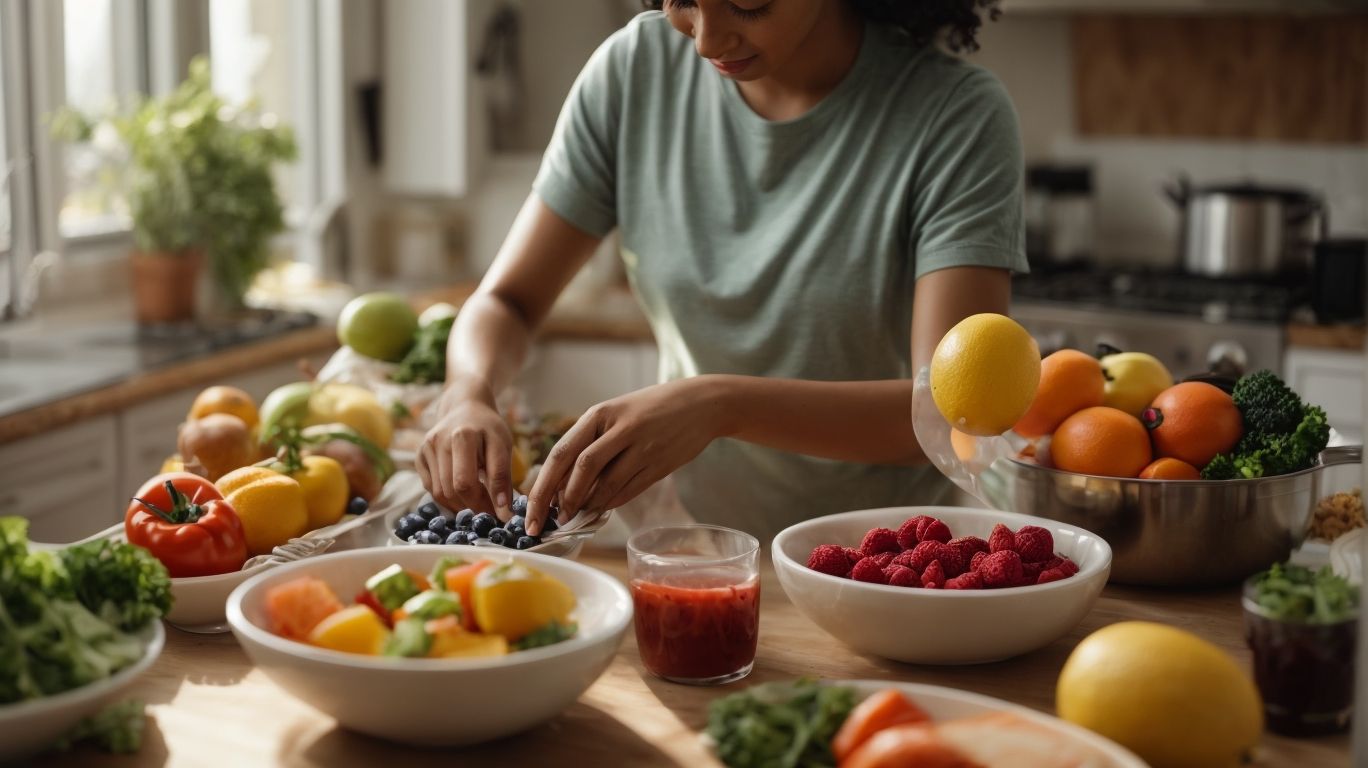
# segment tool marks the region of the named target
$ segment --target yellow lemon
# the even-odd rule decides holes
[[[953,428],[968,435],[989,436],[1002,434],[1019,421],[1031,405],[1040,379],[1041,361],[1037,344],[1024,328],[1008,317],[991,313],[982,313],[965,318],[948,331],[937,346],[930,365],[930,384],[933,400],[942,415]]]
[[[1263,727],[1261,701],[1254,683],[1230,657],[1214,645],[1187,632],[1162,624],[1132,621],[1110,625],[1085,638],[1070,655],[1061,672],[1057,687],[1058,716],[1087,728],[1126,746],[1155,768],[1236,768],[1258,743]]]
[[[179,454],[173,454],[165,458],[161,466],[160,473],[165,473],[185,471],[184,463]]]
[[[249,554],[254,556],[269,553],[274,547],[302,534],[308,530],[309,514],[303,491],[296,480],[263,467],[248,466],[230,472],[219,479],[215,484],[237,514],[242,523]]]
[[[331,383],[318,388],[309,399],[305,425],[340,423],[349,426],[383,451],[390,446],[393,436],[393,420],[388,411],[371,391],[355,385]]]
[[[318,455],[302,457],[303,467],[288,475],[299,483],[304,496],[308,514],[308,528],[312,530],[337,522],[345,512],[349,499],[349,482],[344,469],[338,461],[330,457]]]
[[[379,655],[390,635],[388,628],[373,610],[363,605],[354,605],[331,614],[321,621],[310,633],[308,639],[311,644],[321,647],[344,652],[368,655]]]
[[[483,569],[476,577],[472,593],[473,612],[478,625],[484,633],[501,635],[514,642],[527,634],[552,622],[566,623],[575,605],[575,595],[564,583],[515,562]]]
[[[1136,352],[1124,352],[1103,356],[1100,361],[1105,379],[1103,405],[1121,410],[1138,418],[1159,394],[1174,385],[1174,378],[1162,362],[1148,354]]]

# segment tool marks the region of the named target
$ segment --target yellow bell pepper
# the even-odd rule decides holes
[[[311,631],[308,639],[311,644],[321,647],[344,652],[368,655],[379,655],[391,633],[374,611],[363,605],[355,605],[329,615]]]
[[[552,622],[567,623],[576,603],[574,593],[562,582],[518,563],[509,563],[483,569],[475,578],[471,601],[476,622],[483,632],[502,636],[513,643],[531,632]]]
[[[441,658],[468,658],[506,655],[509,651],[508,641],[502,636],[469,632],[462,628],[459,617],[453,615],[427,621],[424,626],[425,631],[432,637],[432,643],[427,653],[428,657]]]
[[[232,471],[219,478],[215,485],[234,509],[242,523],[249,553],[254,556],[269,553],[274,547],[308,531],[309,513],[304,493],[298,481],[264,467],[249,466]]]
[[[370,390],[350,384],[330,383],[318,387],[308,399],[308,412],[303,426],[332,423],[340,423],[349,426],[382,450],[388,449],[392,441],[394,428],[391,415]]]

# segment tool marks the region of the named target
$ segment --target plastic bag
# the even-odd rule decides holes
[[[914,432],[923,451],[934,466],[945,476],[966,492],[991,507],[996,506],[985,492],[985,472],[997,461],[1014,459],[1030,446],[1030,442],[1011,431],[996,436],[980,437],[954,432],[937,407],[931,395],[929,367],[922,367],[914,380],[913,401],[913,420]],[[1048,452],[1048,444],[1040,444],[1035,447],[1038,462],[1042,459],[1041,452]]]

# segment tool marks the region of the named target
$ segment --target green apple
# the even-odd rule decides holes
[[[276,427],[300,427],[304,425],[309,413],[309,402],[315,387],[311,382],[302,381],[287,384],[277,388],[267,395],[260,407],[260,435],[265,439]]]
[[[373,292],[358,296],[346,304],[339,317],[337,327],[339,341],[364,356],[390,362],[399,362],[414,343],[414,338],[419,326],[417,314],[404,296],[386,292]]]

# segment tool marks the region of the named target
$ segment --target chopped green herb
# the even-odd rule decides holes
[[[1253,598],[1259,607],[1274,619],[1314,623],[1336,623],[1356,616],[1359,597],[1358,589],[1336,574],[1328,566],[1316,571],[1294,564],[1275,564],[1267,571],[1255,577]]]
[[[556,644],[573,637],[577,631],[577,624],[573,622],[562,624],[556,621],[552,621],[528,634],[512,644],[512,650],[524,650]]]
[[[830,742],[855,705],[855,689],[845,687],[820,685],[814,680],[805,678],[792,682],[767,683],[715,700],[710,706],[706,733],[714,741],[719,759],[732,768],[818,768],[837,764],[830,750]]]

